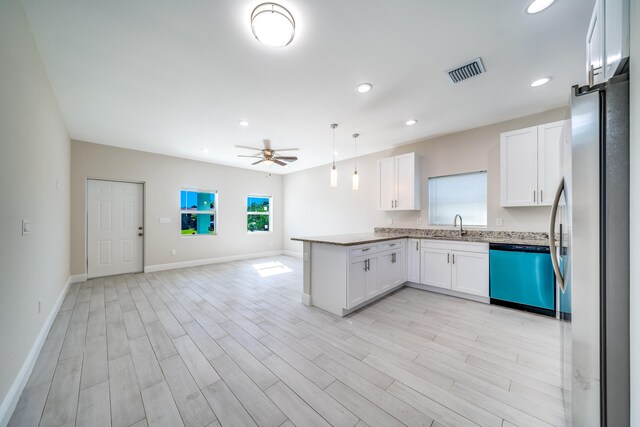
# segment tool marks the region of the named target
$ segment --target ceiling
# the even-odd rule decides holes
[[[22,0],[35,38],[72,139],[250,168],[251,159],[237,159],[236,154],[254,154],[233,145],[261,146],[262,139],[269,138],[274,148],[300,147],[299,160],[286,168],[272,167],[273,172],[286,173],[331,162],[331,123],[336,122],[337,160],[353,157],[353,132],[359,132],[358,154],[370,153],[422,139],[481,126],[567,105],[570,85],[584,82],[585,38],[594,0],[558,0],[547,10],[532,16],[523,12],[529,0],[414,0],[392,1],[366,0],[280,0],[296,19],[296,37],[288,47],[274,48],[261,45],[251,34],[249,15],[260,0],[56,0]],[[481,56],[487,73],[456,85],[450,84],[444,71]],[[543,76],[554,76],[549,84],[536,88],[529,87],[530,82]],[[361,82],[372,82],[374,90],[359,95],[354,88]],[[410,128],[403,123],[413,117],[419,122]],[[250,121],[248,128],[237,125],[240,119]]]

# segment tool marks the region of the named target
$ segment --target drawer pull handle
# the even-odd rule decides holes
[[[365,252],[370,250],[370,248],[363,248],[362,251]]]

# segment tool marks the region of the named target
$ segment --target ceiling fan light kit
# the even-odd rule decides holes
[[[276,164],[280,166],[287,166],[287,162],[293,162],[299,159],[295,156],[282,156],[277,154],[277,152],[288,151],[297,151],[299,148],[271,149],[270,140],[266,139],[263,142],[265,148],[262,149],[254,147],[236,145],[236,148],[248,149],[250,150],[259,151],[254,155],[238,155],[238,157],[247,158],[257,158],[259,160],[251,164],[255,165],[263,163],[269,166]]]
[[[258,5],[251,14],[251,27],[254,37],[264,45],[275,47],[284,47],[291,43],[295,34],[295,21],[291,13],[285,8],[278,4],[269,2]]]

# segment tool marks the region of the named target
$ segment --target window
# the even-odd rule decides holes
[[[456,214],[460,214],[463,219],[464,225],[479,226],[487,226],[487,171],[478,172],[431,178],[428,179],[429,191],[429,225],[452,225]]]
[[[247,231],[250,233],[271,232],[271,196],[247,196]]]
[[[217,192],[183,189],[180,193],[181,225],[181,235],[214,235],[217,233],[216,220],[217,198]]]

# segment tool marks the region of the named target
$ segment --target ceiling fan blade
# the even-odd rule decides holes
[[[237,157],[250,158],[261,158],[261,159],[264,157],[256,155],[255,156],[243,155],[237,155]]]
[[[277,164],[281,166],[286,166],[286,163],[274,158],[273,157],[272,161]]]
[[[268,139],[263,139],[263,143],[265,148],[266,149],[270,150],[271,145],[271,141]]]
[[[294,156],[276,156],[274,159],[282,160],[288,162],[292,162],[297,160],[298,158]]]
[[[256,165],[265,161],[266,160],[262,159],[257,161],[253,163],[252,164],[252,165]]]
[[[261,152],[262,152],[262,148],[250,147],[249,146],[235,145],[236,148],[240,148],[254,150]]]
[[[297,151],[300,149],[298,148],[288,148],[282,149],[278,148],[280,149],[275,149],[272,151]]]

